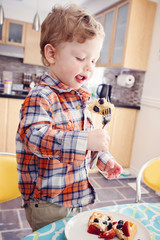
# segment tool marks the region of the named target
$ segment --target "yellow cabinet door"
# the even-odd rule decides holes
[[[0,98],[1,113],[0,116],[0,152],[5,152],[6,148],[5,150],[6,144],[6,137],[7,123],[7,119],[8,103],[8,98]]]
[[[149,54],[150,54],[150,48],[152,39],[152,35],[156,10],[157,5],[155,2],[146,0],[131,0],[130,3],[129,15],[128,20],[128,24],[127,28],[126,35],[124,50],[123,62],[122,66],[125,68],[130,68],[142,70],[147,70]]]
[[[19,114],[21,106],[24,100],[18,99],[10,99],[12,98],[8,99],[8,107],[7,122],[6,139],[6,152],[8,152],[15,153],[16,151],[16,141],[15,143],[16,134],[19,122]]]
[[[130,163],[132,151],[132,149],[134,137],[136,122],[138,110],[134,109],[124,108],[116,108],[114,117],[113,122],[112,133],[111,137],[110,150],[111,153],[114,157],[121,165],[121,166],[125,168],[129,168],[130,167]]]
[[[32,24],[28,23],[27,22],[26,30],[25,47],[24,58],[23,62],[27,64],[42,65],[43,65],[41,60],[40,47],[40,32],[36,32],[32,30]]]

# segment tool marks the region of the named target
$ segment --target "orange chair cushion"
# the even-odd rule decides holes
[[[160,191],[160,158],[159,158],[155,160],[149,164],[146,168],[143,173],[143,179],[145,184],[151,188],[156,191]]]

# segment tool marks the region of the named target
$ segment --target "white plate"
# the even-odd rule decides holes
[[[94,211],[88,211],[77,214],[77,215],[70,219],[65,228],[65,235],[67,240],[99,240],[98,236],[97,235],[89,234],[87,231],[88,226],[88,222],[89,218],[93,212]],[[105,211],[100,211],[102,212],[109,215],[113,216],[113,217],[115,221],[122,219],[134,222],[137,224],[137,231],[134,237],[134,240],[140,239],[151,240],[151,236],[150,236],[149,232],[144,225],[134,218],[131,217],[123,214],[122,213]],[[117,240],[119,238],[115,237],[114,236],[113,240]]]

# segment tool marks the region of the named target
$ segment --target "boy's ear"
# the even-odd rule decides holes
[[[51,44],[47,44],[45,47],[44,51],[46,59],[50,64],[54,64],[55,62],[55,49]]]

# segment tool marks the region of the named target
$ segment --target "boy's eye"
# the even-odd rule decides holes
[[[79,61],[84,61],[85,59],[86,58],[77,57],[75,58]]]
[[[96,65],[97,60],[96,62],[96,60],[92,60],[92,64]]]

